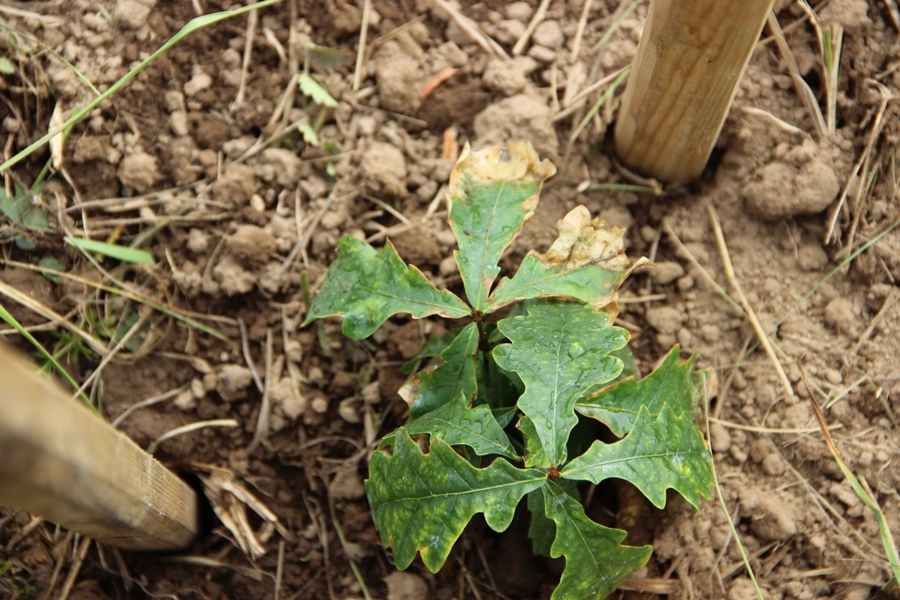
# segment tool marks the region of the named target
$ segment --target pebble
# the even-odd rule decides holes
[[[555,50],[539,45],[534,45],[529,50],[527,54],[539,62],[544,63],[552,63],[557,57],[557,53]]]
[[[140,193],[148,191],[158,183],[162,177],[155,157],[140,150],[125,157],[121,162],[117,171],[117,175],[122,184]]]
[[[144,2],[140,2],[136,0],[119,0],[116,4],[112,11],[112,15],[115,22],[126,29],[137,29],[141,27],[146,23],[151,11],[151,7]]]
[[[311,401],[311,407],[314,412],[318,414],[324,414],[328,409],[328,399],[322,396],[318,396]]]
[[[804,271],[814,272],[822,270],[828,263],[828,255],[822,247],[817,245],[803,245],[798,252],[798,264]]]
[[[830,301],[826,306],[824,315],[826,323],[840,332],[854,337],[858,331],[858,322],[859,318],[855,307],[852,301],[848,298],[840,296]]]
[[[559,23],[554,20],[546,20],[539,24],[535,30],[532,37],[535,44],[548,48],[555,49],[559,48],[563,43],[565,38]]]
[[[202,91],[210,88],[213,84],[213,80],[211,76],[204,72],[195,73],[190,80],[184,84],[183,89],[186,96],[192,97]]]
[[[530,20],[534,12],[534,8],[527,2],[521,0],[507,4],[505,8],[505,13],[508,18],[526,22]]]
[[[358,399],[354,397],[343,399],[339,404],[338,413],[341,418],[348,423],[357,424],[361,422],[360,415],[356,405],[359,403]]]
[[[682,277],[685,273],[684,267],[679,263],[671,261],[663,261],[656,263],[656,268],[650,268],[649,273],[652,280],[661,285],[666,285]]]
[[[217,374],[217,391],[224,401],[231,401],[240,399],[246,396],[246,391],[252,380],[252,373],[248,367],[238,364],[225,364],[219,366]]]
[[[730,433],[726,427],[718,423],[711,423],[710,428],[711,446],[714,452],[727,452],[731,447],[732,441]]]
[[[674,308],[666,306],[662,307],[653,308],[647,311],[646,316],[647,321],[657,332],[661,333],[674,334],[681,328],[683,321],[683,314]]]

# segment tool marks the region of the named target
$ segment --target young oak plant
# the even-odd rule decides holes
[[[380,251],[352,237],[344,237],[304,323],[330,316],[343,316],[342,332],[354,340],[368,337],[394,313],[472,320],[458,332],[430,340],[416,359],[437,358],[437,366],[412,376],[399,393],[409,404],[410,421],[387,436],[371,459],[366,489],[375,524],[400,570],[408,567],[419,552],[426,567],[437,573],[470,519],[479,512],[494,531],[503,531],[511,524],[517,504],[527,495],[534,552],[567,560],[553,599],[603,598],[649,559],[652,548],[621,545],[627,532],[603,526],[586,517],[577,483],[619,478],[634,484],[657,508],[665,506],[667,489],[674,489],[699,509],[699,496],[708,497],[713,478],[709,455],[693,414],[704,394],[705,374],[694,370],[695,358],[679,365],[677,346],[654,373],[639,381],[620,377],[629,334],[611,323],[617,311],[617,289],[635,265],[624,256],[623,231],[591,217],[585,207],[577,207],[558,223],[559,237],[544,255],[531,250],[513,276],[497,280],[501,255],[535,211],[542,182],[556,172],[549,160],[540,161],[529,143],[511,143],[507,149],[464,150],[451,175],[448,196],[450,224],[460,247],[455,253],[468,304],[449,291],[436,289],[416,267],[405,265],[389,241]],[[593,420],[604,423],[619,441],[607,443],[578,434]],[[508,316],[492,324],[488,316],[512,304]]]

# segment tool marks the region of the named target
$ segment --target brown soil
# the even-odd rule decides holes
[[[437,284],[461,285],[448,258],[454,245],[439,199],[453,160],[440,157],[445,128],[476,146],[526,139],[561,168],[504,266],[513,267],[529,248],[544,249],[555,235],[555,221],[578,203],[629,231],[629,253],[658,262],[626,282],[621,323],[632,331],[634,352],[644,373],[676,342],[718,374],[719,390],[711,405],[711,441],[723,494],[767,599],[871,598],[889,579],[875,519],[848,487],[817,431],[804,374],[818,403],[835,402],[825,413],[844,459],[871,487],[896,537],[900,531],[900,302],[900,230],[893,231],[822,283],[842,260],[898,218],[898,102],[890,102],[873,139],[881,93],[900,94],[898,30],[885,0],[826,0],[818,9],[823,26],[839,21],[845,30],[835,136],[818,144],[747,108],[759,109],[809,133],[815,129],[772,42],[759,45],[741,84],[713,162],[701,183],[659,197],[622,191],[578,193],[579,182],[625,182],[605,141],[608,122],[600,118],[578,139],[564,165],[573,118],[552,122],[561,102],[632,60],[646,14],[644,4],[629,16],[596,61],[590,48],[611,24],[617,2],[593,1],[577,60],[570,55],[583,2],[553,2],[524,56],[508,62],[492,57],[428,0],[375,0],[359,93],[351,90],[363,2],[290,0],[260,13],[243,87],[246,16],[214,25],[185,39],[76,127],[67,140],[59,169],[41,195],[58,232],[31,236],[35,250],[4,243],[0,278],[98,335],[86,308],[116,317],[139,309],[75,282],[53,283],[22,266],[53,255],[71,272],[99,281],[98,270],[62,241],[61,229],[129,244],[139,237],[158,262],[156,269],[112,269],[146,296],[192,314],[223,335],[222,340],[151,311],[149,333],[105,367],[94,392],[110,421],[137,402],[179,389],[172,398],[132,413],[120,427],[141,446],[179,425],[204,419],[235,418],[240,428],[207,428],[163,443],[157,456],[177,471],[204,474],[201,464],[226,468],[276,514],[287,530],[281,598],[361,598],[363,581],[373,598],[548,598],[561,565],[531,557],[522,522],[498,536],[476,518],[441,573],[433,576],[419,564],[398,575],[373,526],[362,486],[367,458],[379,437],[405,420],[398,366],[445,325],[394,318],[366,343],[343,339],[337,321],[299,329],[304,316],[303,276],[316,288],[342,234],[393,243]],[[102,91],[197,15],[233,6],[222,1],[74,0],[67,2],[13,2],[0,9],[0,57],[10,57],[16,73],[0,75],[0,119],[6,158],[46,133],[54,108],[68,115],[93,94],[47,47],[69,61]],[[179,556],[123,555],[92,546],[75,580],[72,598],[172,597],[213,599],[272,597],[280,539],[277,533],[264,544],[267,553],[253,564],[218,525],[188,553],[220,565],[187,564]],[[647,509],[631,540],[654,544],[654,555],[630,586],[645,590],[653,578],[669,579],[671,597],[743,599],[754,595],[719,503],[706,501],[699,515],[674,496],[665,512]],[[42,597],[58,564],[66,574],[72,566],[71,542],[49,524],[8,546],[30,516],[0,507],[0,598]],[[312,69],[339,103],[317,132],[334,152],[307,144],[296,131],[260,151],[247,149],[306,114],[307,102],[298,92],[282,107],[291,79],[291,57],[303,57],[308,42],[339,49],[347,60],[339,68]],[[726,302],[688,255],[724,288],[728,287],[706,206],[716,207],[742,290],[780,350],[793,390],[788,396],[762,350],[743,355],[756,341],[746,319]],[[509,52],[539,3],[465,0],[461,9]],[[795,3],[778,13],[789,44],[812,90],[825,101],[815,33]],[[244,324],[250,358],[263,376],[266,332],[273,333],[271,432],[249,460],[243,454],[255,431],[261,396],[243,357],[239,321]],[[28,187],[51,154],[44,148],[4,175]],[[460,70],[424,101],[418,94],[423,83],[445,66]],[[68,355],[75,378],[84,379],[100,364],[96,354],[77,361]],[[28,327],[46,319],[4,297],[3,304]],[[839,193],[849,188],[830,243],[824,244]],[[870,141],[873,151],[861,179],[853,170]],[[624,590],[619,597],[649,599],[653,594]],[[615,492],[595,494],[595,513]],[[37,338],[52,347],[57,339],[41,329]],[[4,331],[4,338],[27,352],[28,346]]]

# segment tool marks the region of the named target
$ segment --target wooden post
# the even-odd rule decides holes
[[[615,129],[616,152],[624,164],[640,173],[668,183],[682,184],[692,181],[702,173],[725,119],[739,82],[774,0],[651,0],[647,21],[639,45],[632,73],[629,77]]]
[[[150,550],[178,549],[186,547],[198,533],[197,494],[189,486],[78,400],[73,400],[46,377],[36,372],[36,367],[17,357],[8,349],[0,347],[0,503],[16,506],[105,543],[131,549]]]

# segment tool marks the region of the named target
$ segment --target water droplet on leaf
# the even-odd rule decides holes
[[[572,359],[576,359],[583,355],[586,351],[580,343],[574,341],[569,347],[568,352],[568,356]]]

